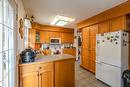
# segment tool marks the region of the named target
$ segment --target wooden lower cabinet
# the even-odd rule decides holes
[[[19,78],[20,86],[18,87],[75,87],[75,69],[74,71],[75,67],[75,59],[73,58],[69,58],[71,59],[67,59],[54,61],[42,63],[40,62],[39,64],[38,62],[29,64],[20,64],[19,67]]]
[[[39,84],[40,82],[39,87],[54,87],[53,84],[54,86],[53,79],[54,79],[53,76],[53,71],[51,70],[49,71],[41,71],[39,74]]]
[[[19,67],[20,69],[20,87],[54,87],[54,77],[53,72],[54,74],[54,70],[53,66],[54,68],[54,64],[53,62],[51,63],[38,64],[34,65],[27,65],[23,66],[25,65]]]
[[[75,60],[71,59],[73,60],[69,60],[59,61],[55,62],[55,87],[75,87],[75,83],[74,80],[75,82],[75,77],[74,70],[75,72],[74,68],[75,64],[74,65]]]

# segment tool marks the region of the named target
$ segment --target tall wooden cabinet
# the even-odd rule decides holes
[[[81,62],[81,66],[89,70],[90,68],[90,64],[89,59],[90,61],[89,54],[90,41],[89,38],[90,40],[89,35],[89,27],[87,27],[83,29],[82,32],[82,39],[83,37],[82,44],[82,49],[81,53],[82,57]]]
[[[98,24],[96,24],[91,26],[90,26],[83,29],[82,32],[82,39],[83,37],[82,46],[82,53],[81,66],[85,68],[94,73],[95,73],[95,58],[96,50],[95,52],[96,42],[96,35],[98,32]]]
[[[90,56],[89,55],[90,61],[90,71],[94,73],[95,73],[95,62],[96,58],[95,53],[96,55],[96,48],[95,50],[96,46],[96,34],[98,34],[98,24],[96,24],[91,26],[90,27],[90,33],[89,38],[90,36],[89,40],[90,38],[90,48],[89,52]]]
[[[62,33],[61,35],[61,39],[62,41],[60,42],[65,43],[73,43],[74,41],[74,34],[72,33]]]

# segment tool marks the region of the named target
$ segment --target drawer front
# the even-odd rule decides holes
[[[25,73],[36,72],[46,70],[51,70],[53,67],[53,62],[51,62],[49,63],[38,64],[30,65],[31,64],[24,66],[24,65],[19,67],[20,72],[21,74]]]

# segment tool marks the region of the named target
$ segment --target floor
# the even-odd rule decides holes
[[[95,75],[88,71],[80,67],[80,66],[79,62],[76,62],[75,67],[76,68],[75,71],[75,81],[76,79],[75,83],[75,87],[110,87],[108,86],[95,78]]]

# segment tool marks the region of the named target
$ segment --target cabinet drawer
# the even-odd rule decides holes
[[[41,64],[33,64],[35,65],[31,64],[33,65],[29,64],[31,65],[24,65],[26,66],[22,65],[24,66],[20,66],[19,71],[20,69],[20,73],[27,73],[40,71],[47,70],[51,70],[53,67],[53,62],[49,63],[45,63]]]
[[[53,68],[53,63],[47,63],[43,64],[39,64],[36,66],[36,70],[39,71],[51,71]]]

